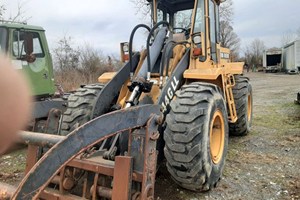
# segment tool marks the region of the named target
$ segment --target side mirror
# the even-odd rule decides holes
[[[26,55],[29,55],[33,53],[33,37],[32,33],[27,32],[25,33],[24,42],[24,48]]]
[[[24,49],[26,54],[25,59],[27,62],[32,63],[36,60],[36,58],[33,53],[33,34],[28,32],[25,32],[24,41]]]

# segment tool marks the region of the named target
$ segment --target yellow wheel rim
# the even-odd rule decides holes
[[[252,113],[252,98],[250,93],[248,96],[247,114],[247,121],[250,122],[251,121]]]
[[[224,119],[221,111],[219,110],[217,110],[214,114],[213,118],[211,122],[210,131],[210,152],[212,160],[214,164],[218,164],[221,160],[223,155],[224,150],[225,136],[225,128]]]

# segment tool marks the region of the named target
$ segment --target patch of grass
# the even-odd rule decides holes
[[[251,129],[249,133],[249,135],[256,136],[260,134],[260,132],[255,130]]]
[[[26,164],[26,150],[24,149],[5,155],[1,157],[0,158],[0,174],[11,174],[15,173],[22,172],[25,170]]]
[[[253,123],[255,126],[259,126],[268,128],[275,129],[277,133],[284,133],[286,129],[291,129],[300,128],[300,106],[296,105],[292,103],[282,103],[282,104],[260,107],[264,111],[257,114],[254,113]]]

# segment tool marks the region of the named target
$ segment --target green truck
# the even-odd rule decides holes
[[[42,27],[16,23],[0,23],[0,51],[10,56],[13,64],[17,70],[21,70],[25,75],[31,85],[32,91],[35,101],[33,116],[35,123],[33,127],[42,126],[38,123],[42,122],[45,123],[50,113],[50,109],[56,109],[63,110],[65,102],[60,96],[55,95],[56,89],[54,78],[52,58],[48,46],[45,31]],[[45,130],[37,130],[41,132]]]

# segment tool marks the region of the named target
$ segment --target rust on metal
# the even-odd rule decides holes
[[[55,176],[51,181],[51,183],[58,185],[59,185],[60,181],[60,176]]]
[[[130,199],[131,195],[132,174],[133,166],[133,158],[128,156],[117,156],[115,159],[115,164],[114,175],[113,184],[112,199]]]
[[[114,166],[115,166],[114,162],[107,160],[100,159],[102,160],[98,162],[94,161],[89,160],[91,159],[79,159],[75,158],[75,159],[69,162],[68,165],[69,166],[74,167],[88,171],[89,171],[109,176],[113,176],[114,172]],[[141,182],[143,178],[143,174],[139,172],[135,171],[134,170],[132,177],[133,180],[136,181]]]
[[[59,175],[60,173],[59,180],[59,189],[60,193],[63,193],[64,191],[63,183],[64,179],[65,167],[61,167],[63,168],[61,169]]]
[[[45,132],[51,134],[56,134],[58,133],[59,125],[60,118],[62,114],[62,111],[58,109],[54,108],[50,110],[48,116],[47,121],[45,127]]]
[[[40,199],[53,200],[86,200],[86,198],[79,197],[75,195],[69,194],[65,194],[59,193],[59,191],[52,189],[46,188],[48,189],[42,191],[40,195],[39,194]]]
[[[67,177],[65,178],[64,179],[62,185],[63,185],[63,189],[68,190],[72,189],[74,187],[75,183],[73,178]]]
[[[36,145],[47,146],[56,145],[48,151],[27,174],[12,199],[34,199],[38,198],[47,199],[97,199],[100,197],[118,199],[129,199],[133,196],[141,200],[154,198],[154,183],[155,179],[157,154],[156,149],[156,140],[159,135],[157,132],[157,117],[160,113],[159,106],[142,106],[118,111],[101,116],[89,122],[75,130],[66,137],[46,134],[42,135],[36,134],[34,136],[30,133],[20,133],[22,139],[28,143]],[[129,130],[129,143],[137,139],[139,146],[136,146],[140,155],[134,154],[128,156],[130,162],[122,156],[120,161],[117,157],[115,162],[103,159],[98,155],[94,155],[87,157],[80,156],[96,144],[118,134],[122,134],[125,130]],[[71,194],[67,188],[73,187],[72,179],[75,173],[68,173],[68,169],[80,170],[85,173],[80,186],[82,189],[82,194]],[[132,180],[141,185],[141,191],[136,191],[135,187],[131,193],[131,188]],[[141,163],[141,170],[133,170],[132,161]],[[59,187],[55,189],[46,188],[50,182],[57,182]],[[94,174],[93,180],[89,179],[86,172]],[[132,154],[132,147],[128,143],[128,152]],[[50,139],[50,144],[44,141]],[[126,174],[126,180],[123,178]],[[115,196],[120,194],[124,196]],[[112,184],[114,188],[110,188]]]
[[[94,184],[93,182],[94,187],[91,188],[91,190],[92,200],[96,200],[97,198],[97,187],[94,186],[97,186],[99,175],[100,174],[96,173],[94,179]]]
[[[21,143],[35,145],[41,147],[51,147],[55,145],[57,143],[61,141],[67,137],[63,136],[56,135],[41,133],[37,133],[25,131],[22,131],[18,133],[19,142]]]
[[[27,153],[26,166],[25,170],[25,174],[27,174],[35,164],[37,162],[38,158],[38,154],[39,148],[38,146],[28,145]]]
[[[103,198],[112,199],[112,189],[105,187],[98,186],[96,190],[97,190],[97,194],[101,197]]]
[[[147,124],[145,145],[144,156],[143,178],[142,184],[141,197],[142,200],[150,199],[154,199],[154,189],[156,172],[157,158],[158,153],[156,149],[157,136],[157,124],[153,118],[151,119],[153,120],[149,120]]]

